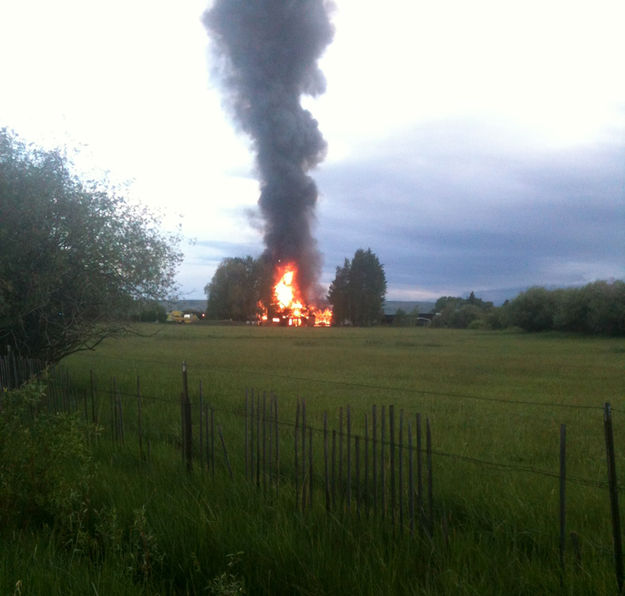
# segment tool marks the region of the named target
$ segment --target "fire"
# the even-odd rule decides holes
[[[271,318],[271,323],[276,325],[299,326],[331,326],[332,308],[319,309],[310,305],[305,305],[297,283],[297,267],[293,262],[283,266],[278,267],[276,271],[276,282],[273,289],[273,299],[271,307],[273,314]],[[267,324],[269,320],[268,309],[259,301],[260,319],[260,324]]]
[[[291,313],[297,316],[301,316],[302,303],[299,295],[298,288],[294,285],[295,269],[287,269],[281,277],[274,287],[274,295],[281,310],[289,309]]]

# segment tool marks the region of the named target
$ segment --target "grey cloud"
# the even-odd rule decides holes
[[[625,276],[625,172],[623,166],[625,143],[605,142],[556,152],[528,142],[475,124],[440,123],[409,132],[348,162],[328,164],[317,175],[324,197],[319,220],[319,244],[326,257],[326,274],[361,246],[370,246],[384,262],[390,289],[407,287],[462,292],[477,288],[489,292],[504,288],[582,283],[611,270],[613,277]]]

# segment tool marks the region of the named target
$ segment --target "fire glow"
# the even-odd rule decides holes
[[[273,288],[272,304],[268,310],[260,301],[259,308],[261,313],[260,318],[260,324],[269,324],[285,326],[330,326],[332,315],[331,308],[320,309],[309,305],[305,305],[297,283],[297,268],[295,264],[291,263],[277,268],[276,273],[276,282]]]

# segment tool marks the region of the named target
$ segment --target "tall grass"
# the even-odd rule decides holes
[[[66,361],[74,387],[90,391],[90,370],[94,370],[102,431],[89,441],[97,466],[88,504],[97,519],[85,533],[99,545],[96,550],[59,543],[52,528],[17,532],[13,547],[4,541],[0,581],[2,593],[12,593],[18,580],[33,593],[48,581],[53,589],[39,593],[224,593],[275,594],[525,594],[549,593],[602,594],[614,591],[607,489],[597,485],[605,480],[601,406],[605,400],[613,402],[619,471],[623,469],[625,445],[622,423],[622,357],[619,341],[550,334],[538,335],[420,329],[282,329],[238,327],[144,325],[140,335],[105,342],[95,352],[74,355]],[[313,509],[300,513],[288,475],[293,431],[285,425],[281,433],[284,475],[280,491],[265,494],[243,477],[242,433],[245,389],[274,392],[279,398],[281,421],[294,422],[296,397],[306,398],[309,423],[319,429],[326,409],[335,427],[340,406],[351,405],[355,433],[363,433],[362,418],[375,405],[393,404],[412,420],[417,411],[430,420],[433,432],[435,521],[432,534],[403,532],[384,519],[338,508],[329,515],[324,509],[318,458]],[[197,424],[200,379],[205,401],[215,408],[233,461],[234,480],[228,479],[220,452],[215,478],[196,464],[192,474],[185,473],[179,449],[181,361],[187,361],[195,420]],[[558,546],[558,433],[561,422],[568,425],[568,529],[579,535],[579,555],[568,541],[565,574],[560,570]],[[125,402],[125,444],[113,443],[109,422],[109,390],[113,376]],[[139,458],[135,390],[140,377],[144,433],[150,440],[150,459]]]

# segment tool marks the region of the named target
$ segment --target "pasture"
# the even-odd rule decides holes
[[[98,465],[93,500],[115,511],[128,527],[135,527],[140,511],[154,545],[152,572],[141,580],[116,576],[114,558],[107,556],[96,566],[74,555],[75,575],[53,574],[59,593],[77,593],[90,581],[99,594],[115,588],[116,593],[234,593],[244,585],[248,594],[529,594],[544,593],[601,594],[616,592],[603,423],[603,402],[613,403],[618,474],[625,473],[625,442],[622,340],[564,335],[485,332],[414,328],[269,328],[199,325],[141,325],[138,334],[103,342],[95,351],[75,354],[64,361],[74,388],[88,393],[94,385],[101,433],[93,448]],[[324,412],[333,425],[348,405],[353,419],[352,432],[363,437],[365,414],[371,419],[372,407],[392,406],[410,422],[418,412],[432,428],[433,523],[429,531],[411,533],[384,518],[343,506],[326,514],[321,488],[315,487],[314,506],[303,512],[297,506],[288,471],[280,480],[280,492],[268,494],[244,478],[242,444],[245,396],[251,390],[277,396],[281,421],[295,422],[298,397],[306,401],[307,423],[317,432],[322,429]],[[219,456],[214,477],[197,460],[192,474],[186,473],[179,456],[181,361],[186,362],[195,425],[201,380],[203,402],[211,405],[222,428],[234,474],[231,481]],[[19,539],[3,569],[13,577],[30,574],[32,586],[47,576],[23,569],[29,548],[50,549],[40,536]],[[559,459],[560,424],[566,424],[566,538],[563,567],[560,560]],[[112,440],[109,398],[112,387],[126,399],[124,444]],[[138,456],[136,408],[137,378],[141,394],[143,440],[150,442],[150,458]],[[287,427],[280,438],[283,468],[292,457],[293,431]],[[315,470],[322,469],[320,439],[316,439]],[[68,557],[55,547],[55,557]]]

